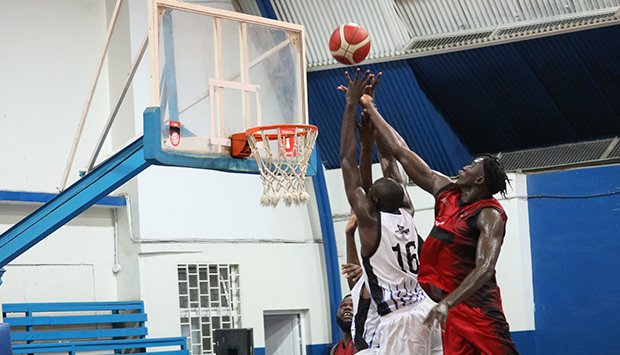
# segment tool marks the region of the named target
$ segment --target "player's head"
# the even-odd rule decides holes
[[[403,187],[395,180],[387,177],[382,177],[374,182],[367,195],[370,200],[376,207],[379,211],[388,212],[395,212],[402,206],[404,195]]]
[[[337,311],[336,316],[337,323],[343,332],[351,332],[351,327],[353,316],[353,305],[351,295],[346,295],[341,302]]]
[[[509,180],[505,171],[498,158],[489,154],[480,154],[474,158],[473,162],[460,170],[456,183],[458,187],[474,186],[478,185],[484,188],[489,195],[493,195],[500,192],[502,196],[505,196],[507,187]]]

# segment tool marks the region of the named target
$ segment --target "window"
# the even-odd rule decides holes
[[[180,264],[177,269],[178,273],[181,331],[183,336],[188,337],[189,347],[192,355],[199,355],[214,354],[213,341],[213,331],[217,329],[224,329],[237,328],[241,326],[240,307],[240,295],[238,265],[216,264]]]

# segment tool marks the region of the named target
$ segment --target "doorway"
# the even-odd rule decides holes
[[[265,355],[305,355],[303,344],[301,317],[300,313],[266,313],[264,315],[265,343]]]

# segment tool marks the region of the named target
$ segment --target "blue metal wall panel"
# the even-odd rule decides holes
[[[483,48],[413,59],[410,62],[422,88],[446,120],[473,153],[509,151],[605,137],[620,134],[620,65],[620,47],[616,44],[620,34],[620,25],[603,28]]]
[[[256,3],[260,11],[262,16],[268,18],[276,20],[278,19],[270,0],[256,0]]]
[[[536,333],[533,329],[529,331],[512,331],[511,336],[520,355],[536,355],[536,346],[535,337]]]
[[[580,169],[529,175],[527,181],[528,189],[534,299],[536,307],[535,318],[535,345],[537,354],[617,354],[620,347],[618,328],[620,321],[620,282],[620,270],[616,264],[620,251],[620,188],[618,184],[620,176],[620,165],[586,169]]]
[[[377,92],[377,103],[382,114],[391,125],[403,136],[410,148],[427,161],[432,168],[447,174],[454,174],[472,158],[469,150],[453,132],[422,91],[410,66],[407,61],[397,61],[365,66],[374,72],[382,71],[384,75]],[[331,70],[308,73],[308,96],[310,121],[319,127],[319,137],[317,142],[325,166],[330,169],[339,167],[339,141],[341,120],[345,104],[344,95],[336,90],[337,86],[344,83],[343,69]],[[355,70],[352,66],[348,70]]]

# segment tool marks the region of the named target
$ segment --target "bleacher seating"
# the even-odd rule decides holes
[[[52,353],[61,353],[74,354],[87,351],[106,350],[116,353],[129,352],[136,354],[150,353],[172,355],[189,355],[185,337],[157,338],[145,338],[148,332],[145,323],[147,318],[142,301],[117,302],[83,302],[61,303],[12,303],[3,305],[3,320],[11,326],[11,339],[14,354]]]

